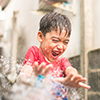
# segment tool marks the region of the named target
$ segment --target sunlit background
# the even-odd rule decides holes
[[[100,100],[100,27],[99,29],[100,23],[100,0],[0,0],[0,58],[5,58],[8,60],[12,58],[13,58],[14,64],[11,64],[9,73],[12,73],[12,70],[15,66],[15,64],[22,64],[23,61],[26,53],[29,47],[33,45],[39,46],[39,42],[37,40],[37,34],[39,27],[39,22],[42,16],[46,13],[52,11],[61,13],[67,15],[71,21],[72,25],[72,31],[71,35],[70,42],[66,51],[62,56],[64,56],[68,58],[72,65],[78,69],[79,73],[88,79],[89,80],[85,83],[90,85],[91,87],[90,91],[84,90],[83,95],[84,93],[85,100]],[[9,79],[11,76],[7,78]],[[4,99],[0,99],[0,100],[4,100]],[[1,97],[2,98],[2,94]]]

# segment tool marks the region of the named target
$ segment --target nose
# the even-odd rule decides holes
[[[63,49],[63,45],[61,44],[60,43],[57,47],[58,49],[62,51]]]

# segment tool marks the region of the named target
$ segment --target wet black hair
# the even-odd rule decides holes
[[[66,35],[69,36],[70,36],[71,32],[71,23],[68,17],[62,14],[55,12],[50,12],[46,14],[41,18],[40,22],[40,26],[39,31],[41,31],[43,34],[45,36],[47,32],[51,32],[53,30],[57,31],[59,27],[60,31],[60,35],[64,27],[66,31]]]

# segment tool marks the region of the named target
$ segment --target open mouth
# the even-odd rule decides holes
[[[62,52],[56,52],[52,51],[52,54],[54,58],[57,58],[60,54]]]

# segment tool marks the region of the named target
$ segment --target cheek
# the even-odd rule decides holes
[[[64,46],[64,52],[67,48],[67,46]]]
[[[46,53],[50,53],[51,50],[52,52],[52,50],[55,46],[56,44],[51,42],[50,40],[48,43],[47,41],[44,45],[44,52]]]
[[[46,53],[50,53],[49,49],[45,48],[44,49],[45,54]]]

